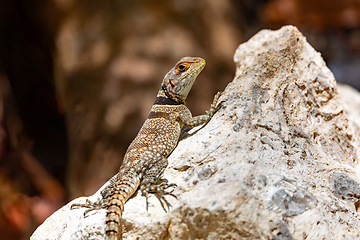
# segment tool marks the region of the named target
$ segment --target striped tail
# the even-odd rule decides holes
[[[112,182],[112,195],[108,197],[109,206],[107,211],[106,220],[106,240],[120,240],[122,235],[121,220],[125,202],[132,196],[137,189],[140,184],[140,179],[135,176],[131,177],[128,176],[121,178],[116,182]]]
[[[107,211],[106,220],[106,232],[107,240],[116,240],[121,239],[122,232],[121,223],[121,218],[124,207],[124,205],[126,201],[123,195],[124,194],[114,194],[109,202],[109,207]]]

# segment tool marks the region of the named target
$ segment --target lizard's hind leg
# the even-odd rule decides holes
[[[98,201],[94,202],[92,202],[87,199],[86,198],[86,203],[76,203],[72,204],[70,208],[71,210],[75,208],[76,207],[84,207],[89,209],[85,210],[84,215],[85,216],[91,211],[95,210],[104,209],[102,208],[107,209],[109,206],[109,202],[105,199],[99,199]]]
[[[174,190],[168,191],[166,190],[171,187],[176,187],[176,184],[172,183],[169,184],[167,180],[160,177],[168,164],[167,158],[163,157],[161,160],[157,161],[154,166],[149,166],[148,171],[147,169],[143,178],[143,181],[140,186],[140,190],[142,195],[146,197],[146,208],[148,211],[148,197],[149,193],[154,194],[158,199],[161,205],[165,212],[167,212],[165,206],[169,209],[171,205],[164,196],[167,195],[174,196],[172,197],[177,198],[172,192]]]
[[[155,195],[158,199],[161,205],[165,212],[167,212],[167,210],[166,209],[167,208],[169,212],[171,205],[167,200],[165,197],[165,195],[169,195],[177,199],[176,195],[173,194],[174,189],[170,190],[172,191],[167,191],[165,190],[171,187],[176,187],[177,185],[173,183],[168,183],[168,180],[166,179],[161,178],[155,183],[147,187],[144,191],[146,191],[147,193],[151,193]],[[143,196],[144,194],[142,190]],[[165,204],[166,206],[166,208],[165,209]],[[148,203],[147,206],[148,208]]]

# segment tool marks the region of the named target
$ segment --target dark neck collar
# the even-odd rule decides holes
[[[172,98],[168,92],[165,86],[162,86],[161,88],[163,91],[165,95],[166,96],[157,96],[156,101],[155,99],[154,105],[178,105],[185,104],[185,102],[181,101],[180,101],[177,99]]]
[[[180,105],[184,104],[182,102],[178,102],[170,98],[161,96],[160,97],[156,97],[154,104],[155,105]]]

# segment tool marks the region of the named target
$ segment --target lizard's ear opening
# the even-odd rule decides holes
[[[169,85],[173,88],[175,88],[176,84],[171,80],[169,80]]]

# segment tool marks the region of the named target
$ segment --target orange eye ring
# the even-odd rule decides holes
[[[179,68],[178,66],[180,72],[183,72],[186,68],[186,66],[182,64],[180,66],[179,64]]]
[[[184,71],[188,70],[191,64],[190,62],[181,62],[183,63],[179,63],[176,67],[176,70],[180,72],[184,72]]]

